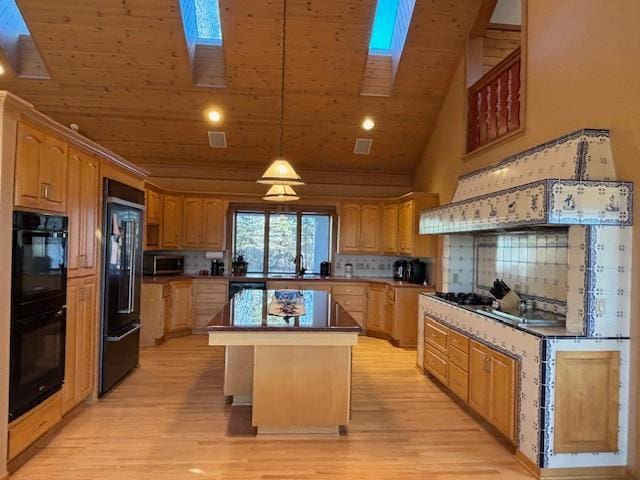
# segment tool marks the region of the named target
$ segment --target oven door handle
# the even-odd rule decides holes
[[[123,339],[137,331],[141,329],[141,324],[137,323],[135,323],[133,328],[130,329],[121,335],[117,336],[109,336],[107,337],[107,341],[112,342],[117,342]]]

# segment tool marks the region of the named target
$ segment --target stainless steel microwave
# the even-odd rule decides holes
[[[166,255],[149,253],[145,253],[143,259],[143,273],[146,275],[158,275],[181,274],[184,272],[184,257],[175,255]]]

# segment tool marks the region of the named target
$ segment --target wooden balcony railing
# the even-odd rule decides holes
[[[520,79],[521,57],[521,51],[519,47],[468,89],[467,144],[467,154],[477,149],[520,128],[520,98],[521,84]]]

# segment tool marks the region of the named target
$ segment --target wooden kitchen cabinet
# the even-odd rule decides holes
[[[180,248],[181,246],[183,224],[182,223],[182,197],[170,195],[165,195],[163,201],[162,241],[162,248]]]
[[[224,248],[225,228],[225,214],[223,201],[218,199],[204,198],[184,198],[184,204],[183,247],[202,249],[222,250]]]
[[[367,295],[368,285],[360,283],[351,283],[341,282],[332,286],[332,293],[335,300],[339,302],[342,306],[353,318],[360,326],[364,330],[366,329],[365,314],[367,311]]]
[[[422,210],[436,207],[439,203],[437,195],[413,193],[401,198],[398,208],[398,253],[423,258],[427,257],[432,258],[436,256],[436,243],[435,236],[431,235],[419,235],[419,217]]]
[[[150,189],[146,189],[146,218],[147,224],[153,225],[157,225],[161,224],[163,217],[163,197],[161,193],[155,191]]]
[[[217,280],[212,278],[210,279],[198,279],[193,281],[194,295],[194,312],[192,326],[195,329],[204,330],[214,318],[222,309],[228,300],[228,279]]]
[[[191,280],[171,281],[171,312],[169,322],[169,333],[177,332],[191,328],[193,307],[193,293]]]
[[[368,204],[350,203],[342,205],[340,210],[339,227],[339,244],[338,246],[340,253],[376,253],[380,251],[379,243],[380,227],[380,206],[377,204]]]
[[[385,312],[384,308],[386,287],[382,285],[369,285],[368,291],[366,325],[367,333],[374,333],[388,334],[385,321]]]
[[[470,406],[510,440],[515,442],[515,382],[516,364],[515,360],[493,349],[472,340],[470,344],[469,359],[469,377],[468,402]]]
[[[398,203],[396,202],[384,204],[382,208],[380,227],[380,248],[382,253],[394,255],[398,253]]]
[[[90,277],[70,279],[67,288],[67,307],[65,357],[65,377],[62,389],[62,413],[65,414],[89,396],[93,389],[95,365],[94,345],[97,337],[97,326],[98,320],[96,307],[97,279],[94,275]]]
[[[69,220],[68,255],[68,274],[69,278],[93,275],[97,273],[97,238],[96,234],[98,227],[100,179],[100,162],[98,158],[70,147],[68,157],[68,165],[67,208]]]
[[[46,134],[38,129],[19,121],[18,126],[16,153],[14,203],[15,207],[23,207],[65,213],[67,208],[67,158],[68,148],[65,142]]]
[[[49,431],[61,420],[62,414],[62,401],[60,391],[56,393],[28,412],[14,421],[9,426],[7,459],[11,460],[25,450],[39,438]]]

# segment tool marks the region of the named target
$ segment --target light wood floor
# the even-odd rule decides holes
[[[222,396],[223,354],[221,349],[206,346],[206,336],[190,336],[171,340],[159,347],[144,350],[141,357],[142,366],[104,400],[86,409],[69,423],[46,447],[13,475],[12,480],[95,480],[262,479],[351,479],[456,480],[531,479],[510,453],[430,381],[415,371],[415,352],[395,348],[380,339],[362,338],[354,353],[353,396],[353,416],[348,437],[278,438],[228,437],[225,433],[229,411]]]

